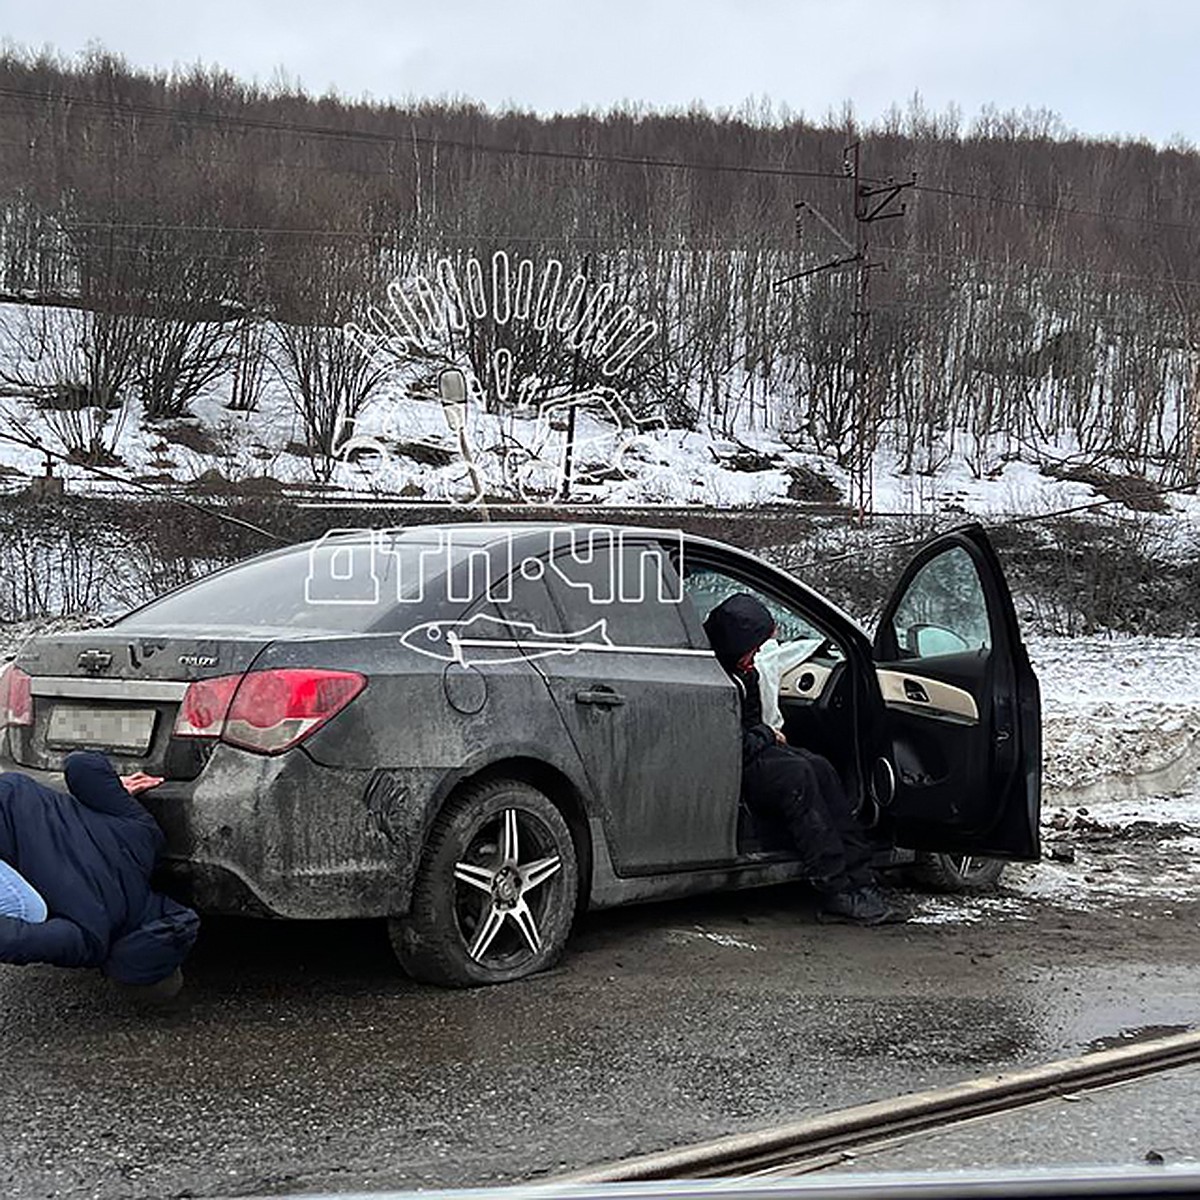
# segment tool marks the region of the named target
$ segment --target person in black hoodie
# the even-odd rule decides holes
[[[160,999],[174,996],[182,984],[180,966],[196,939],[199,921],[194,911],[151,889],[150,876],[165,841],[156,821],[133,796],[162,781],[144,774],[120,778],[103,754],[77,751],[67,757],[63,771],[70,795],[50,789],[19,773],[0,773],[0,861],[17,873],[17,886],[32,902],[25,905],[25,919],[0,915],[0,963],[23,964],[38,962],[67,967],[96,967],[117,983],[133,985]]]
[[[737,685],[741,700],[743,757],[742,798],[752,813],[785,828],[822,899],[821,918],[866,925],[889,923],[906,919],[881,890],[870,865],[870,849],[836,770],[825,757],[787,744],[783,735],[764,722],[756,653],[775,632],[775,622],[768,609],[752,594],[737,593],[713,608],[703,625],[718,660]]]

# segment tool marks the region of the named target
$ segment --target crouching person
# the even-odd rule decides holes
[[[134,797],[162,780],[145,774],[119,777],[103,754],[76,751],[67,757],[64,773],[69,795],[47,788],[18,773],[0,773],[0,964],[46,963],[66,967],[99,967],[107,977],[155,999],[171,999],[182,987],[181,964],[194,943],[200,922],[194,911],[151,889],[149,880],[165,840],[154,818]]]
[[[869,846],[835,768],[825,757],[785,743],[782,735],[764,722],[759,677],[754,660],[761,646],[775,633],[775,622],[768,609],[753,595],[739,592],[713,608],[703,625],[717,658],[738,687],[741,702],[743,755],[742,798],[750,811],[786,829],[797,854],[823,899],[819,918],[872,926],[906,920],[906,916],[880,887],[871,866]]]

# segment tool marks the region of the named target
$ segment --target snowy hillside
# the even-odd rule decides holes
[[[119,491],[131,481],[153,488],[219,484],[252,491],[300,488],[413,501],[467,502],[482,493],[496,500],[545,501],[561,491],[567,441],[566,410],[510,410],[503,416],[486,413],[478,403],[467,403],[461,432],[452,427],[441,401],[385,378],[354,420],[340,423],[335,462],[310,450],[304,420],[282,375],[266,373],[253,412],[230,408],[235,383],[231,371],[218,372],[188,405],[188,415],[180,420],[147,422],[135,387],[109,412],[45,402],[56,377],[39,353],[50,331],[65,342],[79,314],[8,304],[0,307],[0,403],[0,478],[11,492],[46,469],[46,457],[35,445],[66,455],[83,443],[101,447],[107,479],[81,465],[53,464],[71,491]],[[847,471],[790,431],[769,427],[737,427],[732,438],[633,417],[618,398],[601,396],[579,406],[571,473],[570,501],[610,505],[672,504],[735,507],[807,501],[846,504],[850,490]],[[923,516],[1037,514],[1091,503],[1101,498],[1091,482],[1051,477],[1045,470],[1083,462],[1070,445],[1012,446],[1002,438],[985,458],[995,464],[982,478],[969,466],[980,461],[979,444],[960,431],[947,431],[937,474],[901,474],[886,429],[874,461],[874,510],[883,513]],[[1200,517],[1196,496],[1170,495],[1162,519],[1193,525]]]

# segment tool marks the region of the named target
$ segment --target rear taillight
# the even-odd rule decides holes
[[[32,703],[30,685],[30,676],[10,662],[0,669],[0,728],[7,728],[11,726],[28,726],[32,724]]]
[[[191,683],[183,700],[175,726],[176,736],[220,737],[221,741],[263,754],[278,754],[301,742],[349,704],[366,686],[366,678],[357,673],[322,669],[281,668]]]
[[[242,675],[231,675],[191,682],[181,703],[173,731],[175,736],[219,738],[232,699],[242,679]]]
[[[245,675],[230,707],[222,737],[227,743],[267,754],[279,753],[302,741],[341,710],[363,690],[367,680],[358,673],[315,669],[274,669]]]

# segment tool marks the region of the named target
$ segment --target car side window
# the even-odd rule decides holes
[[[782,645],[795,642],[823,642],[827,636],[802,614],[752,586],[712,567],[696,565],[685,570],[684,583],[685,594],[694,606],[701,623],[715,607],[733,594],[748,593],[759,599],[770,612],[776,623],[776,640]]]
[[[495,606],[503,620],[532,625],[541,633],[562,633],[562,620],[549,594],[544,579],[544,561],[540,559],[529,559],[514,571],[502,588],[498,589]]]
[[[680,608],[680,585],[672,565],[659,547],[622,542],[613,544],[611,551],[589,557],[561,554],[551,560],[545,573],[546,583],[565,616],[564,633],[575,633],[603,619],[608,638],[616,645],[664,648],[687,648],[688,639]]]
[[[991,634],[985,592],[974,561],[965,549],[956,546],[939,554],[920,569],[909,584],[891,621],[901,656],[922,658],[974,652],[986,652],[991,647]]]

